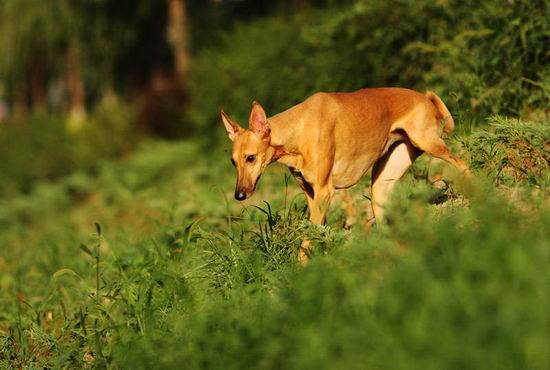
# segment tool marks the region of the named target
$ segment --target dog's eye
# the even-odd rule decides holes
[[[256,158],[256,156],[254,155],[249,155],[246,157],[246,161],[250,163],[254,162]]]
[[[233,166],[236,166],[236,163],[234,159],[232,158],[230,159]]]

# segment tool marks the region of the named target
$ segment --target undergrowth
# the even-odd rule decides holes
[[[550,218],[547,187],[548,133],[545,125],[495,118],[491,127],[455,141],[456,151],[468,156],[478,180],[462,195],[459,182],[448,182],[447,197],[461,201],[431,202],[436,192],[424,180],[430,162],[420,161],[398,188],[388,214],[390,222],[363,232],[361,225],[343,231],[343,215],[336,197],[327,226],[310,225],[304,199],[281,167],[272,167],[262,179],[256,198],[243,206],[230,200],[235,178],[223,149],[202,157],[202,146],[190,143],[149,143],[127,161],[102,165],[97,177],[76,173],[55,183],[44,183],[31,193],[0,203],[0,366],[18,368],[326,368],[429,369],[454,368],[545,369],[550,366],[547,350],[550,341],[548,311]],[[308,266],[298,267],[296,257],[302,238],[311,239],[316,249]],[[369,206],[367,181],[352,192],[358,208]],[[501,185],[519,188],[512,197]],[[522,168],[528,175],[507,169]]]
[[[494,116],[489,121],[489,129],[476,132],[469,138],[464,141],[464,145],[469,154],[472,168],[477,169],[482,168],[486,170],[497,185],[505,185],[509,186],[524,181],[532,185],[547,187],[550,179],[548,170],[550,162],[550,122],[531,122]]]

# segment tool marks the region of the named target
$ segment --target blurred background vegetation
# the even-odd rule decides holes
[[[537,120],[547,118],[550,89],[549,6],[547,0],[503,1],[404,0],[372,1],[291,0],[264,2],[240,0],[167,0],[161,1],[91,0],[78,2],[67,0],[1,0],[0,5],[0,95],[1,104],[0,157],[11,159],[2,161],[0,197],[29,190],[36,179],[51,179],[78,169],[93,170],[102,159],[124,156],[133,150],[139,141],[147,137],[204,139],[211,146],[224,137],[218,127],[218,111],[223,107],[241,120],[245,118],[251,101],[259,100],[272,115],[297,103],[316,91],[349,91],[365,87],[394,86],[433,90],[440,94],[458,118],[463,131],[484,124],[485,118],[494,113]]]
[[[548,369],[550,281],[550,204],[550,111],[550,2],[546,0],[270,0],[0,0],[0,368],[229,368]],[[268,169],[253,200],[243,205],[231,200],[235,178],[227,153],[230,145],[218,115],[222,107],[245,126],[252,100],[259,100],[271,116],[320,91],[346,91],[384,85],[436,91],[456,118],[458,134],[448,139],[454,150],[469,163],[479,181],[461,190],[459,178],[440,191],[426,184],[434,167],[423,155],[398,188],[387,225],[376,226],[367,237],[359,224],[343,232],[344,216],[337,196],[325,228],[306,223],[305,202],[280,165]],[[369,219],[368,177],[350,192],[361,221]],[[308,268],[297,268],[295,258],[302,237],[314,240],[317,250]]]

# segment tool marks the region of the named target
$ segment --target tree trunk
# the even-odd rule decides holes
[[[301,13],[307,10],[309,6],[309,0],[292,0],[294,12]]]
[[[186,0],[168,0],[168,36],[172,49],[174,57],[174,63],[175,75],[181,88],[185,89],[189,72],[190,62],[190,57],[188,49],[188,22],[186,4]]]
[[[13,112],[13,117],[15,121],[19,121],[24,119],[26,117],[28,104],[27,93],[27,85],[26,76],[23,74],[20,79],[16,81],[14,89]]]
[[[67,82],[67,86],[69,97],[69,116],[71,121],[81,121],[84,117],[86,113],[85,92],[84,84],[81,73],[80,52],[78,41],[73,40],[68,47],[66,57]]]
[[[30,91],[32,99],[32,107],[34,112],[42,114],[46,114],[48,109],[47,97],[46,90],[46,63],[44,59],[37,58],[32,64],[32,67],[30,71]]]

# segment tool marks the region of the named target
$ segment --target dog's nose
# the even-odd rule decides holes
[[[246,199],[246,193],[242,191],[236,191],[235,194],[235,199],[241,201]]]

